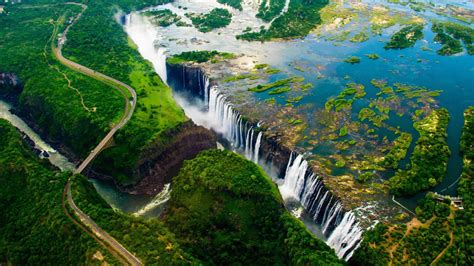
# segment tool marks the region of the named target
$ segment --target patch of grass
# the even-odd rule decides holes
[[[192,63],[202,63],[211,61],[212,62],[218,62],[224,60],[234,59],[235,55],[231,53],[221,52],[215,50],[211,51],[204,50],[200,51],[194,51],[184,52],[172,56],[167,58],[167,63],[175,65],[177,64]]]
[[[269,69],[265,69],[264,72],[271,75],[273,74],[277,74],[281,72],[281,70],[273,68],[267,68]]]
[[[233,82],[242,80],[247,79],[253,80],[261,78],[259,76],[250,74],[240,74],[242,75],[232,76],[227,77],[222,81],[226,83],[229,82]]]
[[[265,69],[269,67],[269,65],[267,64],[256,64],[254,67],[254,69],[260,70],[261,69]]]
[[[267,84],[263,85],[259,85],[255,87],[247,89],[250,91],[260,93],[268,90],[271,89],[284,86],[293,83],[301,82],[305,79],[303,77],[299,77],[298,76],[294,77],[283,79]]]
[[[347,58],[344,61],[344,62],[352,64],[357,64],[361,62],[361,59],[359,57],[355,56],[351,56]]]
[[[363,31],[356,34],[351,38],[350,39],[351,42],[359,43],[367,41],[369,38],[370,37],[368,33],[364,31]]]
[[[281,87],[279,88],[278,88],[269,92],[269,95],[273,95],[282,94],[288,92],[292,90],[290,87]]]
[[[336,160],[335,166],[339,168],[343,168],[346,164],[347,163],[343,160],[338,160],[337,162]]]
[[[369,59],[376,60],[380,58],[381,57],[377,54],[366,54],[366,55]]]
[[[306,91],[310,90],[310,89],[314,88],[314,85],[311,83],[307,83],[301,86],[301,90],[305,92]]]
[[[295,97],[285,100],[287,103],[296,103],[300,102],[303,98],[303,96],[299,96]]]
[[[298,125],[303,123],[303,121],[299,119],[293,118],[292,118],[288,120],[288,123],[292,125]]]
[[[187,13],[186,16],[191,19],[193,24],[199,31],[204,32],[209,32],[215,29],[225,27],[230,24],[232,18],[232,14],[226,9],[220,8],[216,8],[205,14],[201,14]]]
[[[343,137],[347,135],[348,134],[348,130],[347,126],[343,126],[340,130],[339,133],[339,137]]]

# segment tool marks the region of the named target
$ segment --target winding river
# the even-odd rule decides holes
[[[116,186],[110,183],[98,180],[90,179],[90,181],[94,186],[101,197],[105,199],[108,204],[113,208],[126,213],[147,217],[156,217],[160,215],[165,203],[169,197],[169,185],[167,185],[165,191],[154,197],[139,195],[134,195],[123,192],[117,189]],[[20,131],[33,141],[35,150],[40,151],[39,157],[45,159],[62,171],[72,172],[75,168],[74,164],[58,151],[52,147],[46,142],[36,133],[19,117],[11,112],[11,105],[0,99],[0,118],[8,121]]]

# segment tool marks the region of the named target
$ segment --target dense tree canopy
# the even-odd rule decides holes
[[[1,184],[0,189],[0,262],[8,262],[14,265],[62,265],[93,264],[93,254],[98,251],[102,253],[109,262],[115,262],[113,258],[89,236],[84,233],[72,222],[65,215],[61,207],[61,195],[69,173],[59,173],[46,162],[38,158],[23,141],[18,131],[5,120],[0,119],[0,180]]]
[[[169,209],[165,216],[165,222],[176,235],[185,250],[207,263],[223,265],[240,264],[269,265],[282,264],[315,265],[341,264],[334,253],[325,243],[311,235],[301,222],[289,215],[285,209],[277,188],[258,166],[234,153],[227,151],[210,150],[202,153],[192,160],[185,163],[178,176],[174,178],[173,188],[169,205]]]

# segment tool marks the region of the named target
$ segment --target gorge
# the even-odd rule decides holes
[[[425,1],[229,0],[133,0],[70,2],[46,0],[0,4],[0,117],[0,206],[0,265],[58,264],[211,265],[372,265],[421,264],[472,265],[473,226],[472,221],[472,151],[474,90],[474,54],[473,3],[453,0],[434,2]]]
[[[352,212],[345,210],[339,200],[326,189],[322,180],[312,170],[302,156],[280,145],[277,140],[267,140],[259,122],[246,118],[239,114],[219,91],[218,85],[213,82],[201,68],[184,65],[173,65],[167,64],[163,49],[156,49],[146,41],[145,35],[139,35],[135,32],[126,29],[130,19],[130,14],[125,19],[125,28],[145,58],[152,62],[156,71],[175,91],[175,97],[177,101],[185,111],[186,115],[196,123],[213,130],[223,139],[229,143],[227,147],[241,154],[248,159],[260,165],[274,180],[279,185],[280,191],[285,199],[298,201],[312,221],[320,227],[315,234],[327,239],[327,243],[334,249],[340,258],[349,259],[359,243],[363,232],[359,225],[355,216]]]

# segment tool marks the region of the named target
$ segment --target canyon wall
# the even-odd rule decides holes
[[[158,142],[150,145],[141,155],[138,162],[137,173],[141,180],[135,185],[131,187],[127,187],[125,190],[130,193],[139,194],[155,195],[162,190],[164,184],[171,182],[171,178],[178,173],[184,161],[194,158],[200,152],[207,149],[216,148],[216,139],[214,134],[206,128],[200,126],[196,126],[192,121],[188,121],[178,128],[173,129],[166,133],[170,137],[171,141],[166,144]]]

